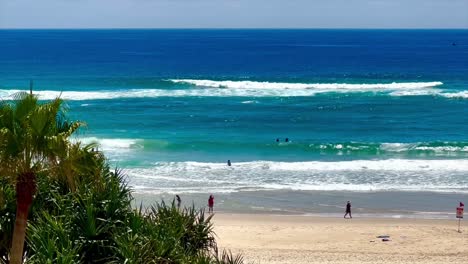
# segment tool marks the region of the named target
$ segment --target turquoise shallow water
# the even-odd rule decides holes
[[[389,192],[403,193],[413,201],[407,209],[415,212],[429,204],[437,205],[434,211],[451,210],[451,204],[468,197],[468,31],[461,30],[0,30],[0,97],[7,100],[17,91],[28,89],[30,79],[34,79],[34,91],[44,100],[60,95],[67,100],[72,118],[87,121],[88,127],[80,133],[79,139],[88,142],[97,141],[112,163],[124,169],[135,192],[146,200],[172,196],[175,192],[199,199],[212,192],[228,199],[224,206],[231,211],[237,208],[289,208],[299,201],[306,203],[308,195],[316,196],[318,192],[339,193],[332,200],[336,203],[350,195],[370,208],[382,203],[395,205],[384,193]],[[329,212],[324,207],[302,206],[299,212]],[[244,200],[252,195],[260,204],[251,205]],[[365,198],[377,193],[375,203]],[[443,204],[433,202],[443,194]],[[427,192],[439,195],[431,200]],[[226,165],[228,158],[232,163],[231,168]]]

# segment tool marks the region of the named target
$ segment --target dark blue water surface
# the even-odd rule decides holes
[[[19,81],[28,77],[48,81],[37,85],[48,87],[53,84],[59,85],[64,89],[72,85],[83,85],[78,80],[92,84],[93,78],[100,79],[100,85],[139,85],[157,82],[161,78],[172,78],[176,77],[195,78],[285,80],[331,80],[342,81],[356,78],[391,81],[404,80],[436,80],[452,82],[466,80],[468,71],[468,30],[463,30],[0,30],[0,67],[2,80]]]
[[[79,135],[87,141],[97,140],[112,159],[126,166],[152,166],[158,162],[182,162],[191,161],[220,163],[230,159],[236,162],[273,161],[325,161],[411,159],[425,160],[442,159],[456,159],[463,163],[468,157],[468,30],[0,30],[0,97],[8,100],[15,91],[28,89],[30,79],[34,79],[34,90],[43,99],[54,98],[60,91],[70,107],[72,118],[86,121],[89,127]],[[290,143],[283,142],[288,136]]]

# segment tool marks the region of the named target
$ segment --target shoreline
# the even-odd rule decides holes
[[[468,223],[462,220],[462,233],[457,233],[457,220],[411,219],[370,218],[353,217],[353,219],[294,216],[286,215],[216,213],[213,217],[214,228],[219,246],[231,249],[233,253],[242,253],[246,262],[267,264],[286,263],[421,263],[427,264],[446,263],[465,263],[468,258]],[[377,237],[383,235],[389,235],[389,241],[383,241]]]
[[[345,212],[346,201],[352,201],[352,212],[354,216],[370,218],[433,219],[454,219],[457,205],[461,201],[468,201],[468,194],[448,193],[414,192],[370,192],[366,193],[331,191],[301,191],[280,190],[276,191],[248,191],[232,193],[214,193],[215,199],[214,212],[231,214],[290,215],[332,218],[342,218]],[[146,207],[163,200],[168,204],[175,198],[175,194],[167,193],[163,194],[143,193],[134,192],[134,206],[138,207],[141,203]],[[200,208],[206,207],[210,192],[205,191],[201,193],[178,193],[182,200],[182,206]]]

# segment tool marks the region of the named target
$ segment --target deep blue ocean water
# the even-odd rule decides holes
[[[59,95],[67,101],[72,118],[86,121],[88,126],[78,137],[85,142],[97,141],[112,163],[124,168],[135,191],[143,195],[214,193],[222,195],[257,192],[266,193],[322,191],[363,193],[376,192],[413,192],[447,194],[467,198],[468,189],[468,30],[0,30],[0,97],[7,101],[16,91],[29,89],[29,79],[34,80],[34,91],[45,100]],[[232,163],[231,168],[226,165],[228,158]]]

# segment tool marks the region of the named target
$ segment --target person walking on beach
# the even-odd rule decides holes
[[[177,207],[179,209],[180,209],[181,201],[181,199],[179,195],[176,195]]]
[[[213,213],[214,201],[214,196],[212,195],[210,195],[208,201],[209,213],[213,214],[211,213]]]
[[[348,214],[349,214],[349,218],[352,218],[351,211],[351,205],[350,201],[347,201],[346,207],[346,211],[344,217],[345,219]]]

